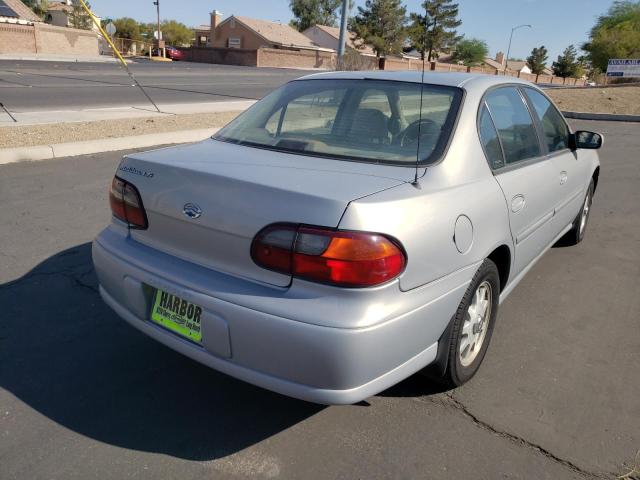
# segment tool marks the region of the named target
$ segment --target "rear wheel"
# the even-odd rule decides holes
[[[594,187],[594,182],[592,178],[580,211],[574,221],[572,227],[562,239],[568,245],[575,245],[579,243],[583,240],[588,222],[593,199]]]
[[[447,386],[456,387],[462,385],[473,377],[479,368],[483,360],[490,341],[498,309],[500,285],[498,270],[493,261],[486,259],[477,271],[460,304],[452,321],[447,367],[442,380]]]

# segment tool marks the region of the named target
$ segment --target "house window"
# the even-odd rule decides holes
[[[236,27],[235,19],[233,17],[230,21],[230,28],[233,29]]]
[[[241,48],[241,39],[236,37],[229,37],[228,40],[228,48]]]

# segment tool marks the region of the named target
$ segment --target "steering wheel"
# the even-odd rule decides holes
[[[429,119],[420,119],[413,122],[399,135],[398,142],[401,147],[405,147],[418,141],[418,137],[438,135],[440,131],[440,129],[434,121]]]

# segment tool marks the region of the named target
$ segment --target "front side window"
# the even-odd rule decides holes
[[[307,155],[381,163],[400,164],[431,163],[439,158],[451,134],[463,93],[459,88],[430,85],[424,85],[422,92],[422,116],[420,110],[421,85],[417,83],[389,81],[328,79],[294,81],[272,93],[237,118],[215,135],[213,139],[255,147]]]
[[[535,126],[524,100],[517,89],[513,87],[502,87],[487,93],[486,102],[503,147],[506,165],[541,156],[540,146]]]
[[[544,143],[546,144],[549,153],[569,148],[569,130],[562,116],[551,102],[541,93],[528,87],[525,91],[541,123],[544,136]]]

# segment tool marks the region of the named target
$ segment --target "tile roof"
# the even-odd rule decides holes
[[[527,62],[525,61],[516,61],[508,60],[507,63],[507,68],[511,70],[515,70],[518,71],[522,70],[523,67],[527,66]]]
[[[257,33],[266,40],[272,43],[285,46],[297,46],[317,49],[318,47],[313,44],[310,39],[288,25],[269,21],[255,19],[247,17],[234,15],[224,20],[221,24],[234,19]]]
[[[28,21],[33,22],[42,22],[41,18],[37,15],[28,7],[20,0],[3,0],[7,7],[8,7],[15,12],[19,19]]]
[[[347,46],[362,53],[371,55],[375,55],[374,50],[368,45],[360,43],[361,41],[357,43],[357,37],[354,32],[348,31]],[[337,40],[339,40],[340,28],[317,24],[316,27],[333,37]]]
[[[72,7],[64,3],[51,3],[50,5],[49,3],[48,11],[64,11],[68,12],[72,11]]]
[[[491,67],[501,71],[504,70],[504,65],[494,59],[489,57],[485,57],[483,62],[487,65]]]

